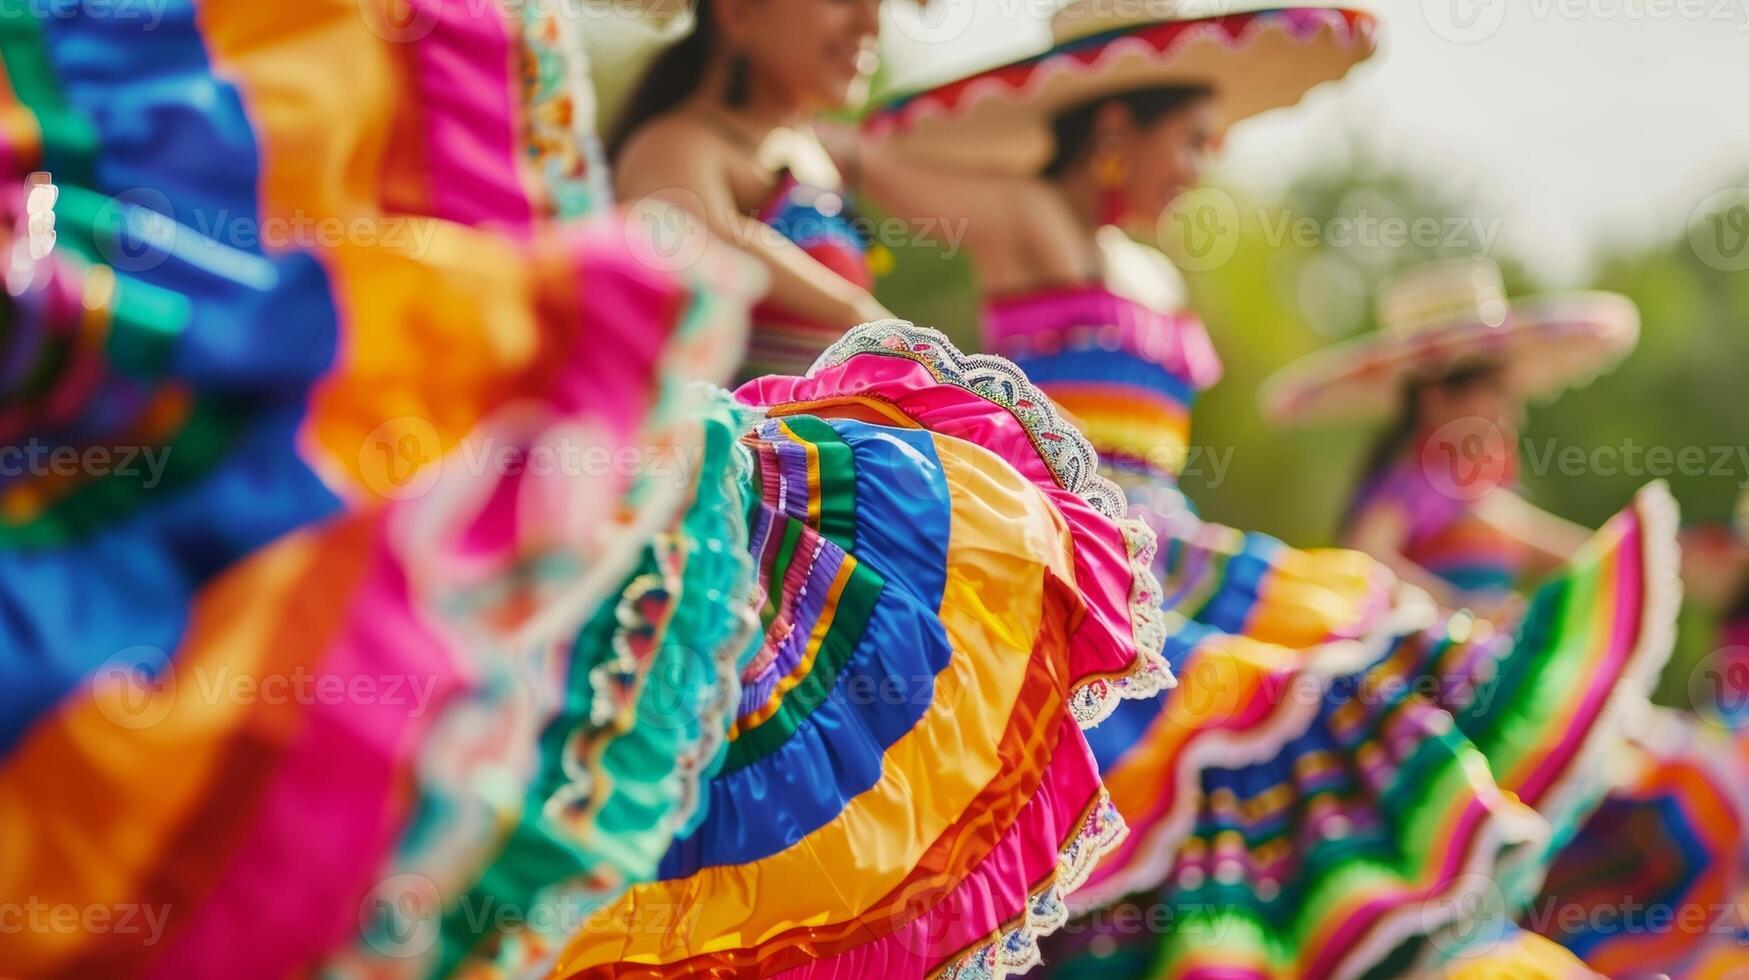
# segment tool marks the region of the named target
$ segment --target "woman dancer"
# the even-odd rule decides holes
[[[1198,176],[1197,161],[1230,122],[1295,100],[1314,83],[1338,77],[1373,50],[1369,16],[1324,8],[1136,19],[1136,11],[1078,2],[1058,13],[1052,49],[897,102],[872,117],[860,162],[868,195],[902,213],[962,216],[986,301],[985,333],[1089,433],[1103,465],[1165,541],[1157,564],[1172,628],[1165,651],[1184,683],[1160,701],[1126,705],[1090,738],[1131,836],[1076,898],[1091,906],[1132,894],[1167,927],[1135,930],[1136,917],[1102,912],[1056,953],[1059,969],[1151,968],[1166,975],[1346,975],[1461,951],[1468,933],[1461,908],[1496,882],[1516,902],[1526,901],[1543,843],[1577,818],[1591,797],[1585,762],[1614,740],[1611,691],[1636,692],[1667,655],[1674,575],[1668,498],[1655,489],[1608,528],[1569,574],[1584,587],[1549,593],[1532,623],[1556,623],[1514,638],[1464,614],[1437,618],[1424,593],[1358,552],[1295,552],[1277,541],[1199,522],[1178,490],[1192,397],[1218,377],[1218,361],[1199,322],[1182,308],[1168,263],[1125,237],[1124,226],[1149,225]],[[1620,606],[1619,628],[1585,626],[1592,607]],[[1492,677],[1499,687],[1480,698],[1477,685]],[[1548,952],[1525,940],[1527,959]]]
[[[1592,291],[1507,299],[1497,267],[1485,260],[1457,260],[1410,269],[1382,289],[1377,306],[1382,332],[1328,349],[1283,370],[1266,388],[1265,412],[1283,426],[1366,421],[1397,412],[1374,452],[1345,524],[1347,540],[1454,602],[1499,609],[1514,604],[1530,577],[1564,562],[1582,543],[1587,532],[1526,502],[1515,491],[1519,421],[1525,402],[1590,379],[1631,352],[1638,334],[1637,315],[1625,297]],[[1656,711],[1610,759],[1609,770],[1618,774],[1608,796],[1554,863],[1543,891],[1526,913],[1526,924],[1558,940],[1607,976],[1661,972],[1674,975],[1722,965],[1735,945],[1736,925],[1681,926],[1675,936],[1656,924],[1656,915],[1702,919],[1733,901],[1741,886],[1749,829],[1749,780],[1742,747],[1725,732],[1673,711]]]
[[[529,39],[500,10],[431,4],[405,35],[386,8],[206,6],[135,33],[86,19],[5,14],[6,72],[42,142],[12,147],[11,162],[46,154],[62,173],[62,264],[24,268],[9,359],[28,383],[11,435],[70,442],[156,421],[147,393],[210,399],[215,415],[171,416],[179,479],[155,499],[113,481],[89,489],[23,480],[4,576],[17,666],[47,664],[5,709],[8,840],[34,842],[3,891],[86,907],[123,900],[170,911],[153,942],[37,931],[9,938],[6,960],[29,971],[186,974],[293,971],[542,974],[580,929],[567,969],[660,963],[999,968],[1060,921],[1057,903],[1120,833],[1079,728],[1166,684],[1145,530],[1124,524],[1122,495],[1091,471],[1091,450],[1002,362],[962,357],[931,334],[891,323],[853,332],[813,377],[771,379],[745,409],[718,393],[687,397],[678,382],[712,373],[757,275],[708,250],[686,279],[658,273],[633,221],[578,228],[553,224],[557,188],[523,183],[532,146],[504,56]],[[165,222],[222,205],[253,218],[303,214],[373,227],[429,219],[430,248],[353,241],[315,256],[227,244]],[[347,693],[267,709],[202,694],[219,674],[252,682],[312,674]],[[694,471],[572,469],[534,461],[582,441],[581,449],[673,450]],[[108,106],[139,104],[126,119],[177,120],[203,152],[151,156],[165,142],[124,139]],[[167,187],[152,216],[107,197],[122,173]],[[428,700],[366,696],[358,682],[426,681]],[[81,628],[64,628],[77,581]],[[148,679],[169,693],[128,701]],[[175,83],[135,85],[155,69]],[[379,137],[420,133],[417,147]]]
[[[869,292],[871,281],[862,234],[839,171],[811,127],[816,114],[859,104],[874,66],[878,0],[707,0],[695,6],[692,30],[655,59],[619,114],[606,143],[621,198],[631,201],[651,194],[695,213],[714,233],[760,258],[771,274],[771,289],[758,309],[743,377],[772,373],[800,374],[850,326],[887,315]]]
[[[1281,426],[1362,421],[1393,410],[1397,413],[1369,456],[1364,478],[1344,522],[1343,543],[1375,556],[1450,607],[1494,608],[1533,577],[1559,568],[1583,543],[1590,532],[1528,503],[1515,490],[1523,402],[1589,379],[1627,355],[1638,338],[1638,313],[1624,296],[1586,291],[1507,300],[1498,267],[1484,258],[1430,264],[1408,271],[1381,290],[1378,306],[1382,332],[1325,350],[1286,368],[1265,386],[1264,412]]]

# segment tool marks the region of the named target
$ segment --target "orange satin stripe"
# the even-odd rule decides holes
[[[887,750],[880,781],[801,843],[767,859],[734,866],[706,868],[686,879],[635,886],[586,926],[560,959],[561,974],[622,961],[653,964],[760,943],[802,926],[818,926],[856,917],[900,884],[987,783],[1001,775],[1000,746],[1023,683],[1041,624],[1044,568],[1063,581],[1073,581],[1067,530],[1043,495],[990,452],[959,440],[935,435],[938,456],[953,492],[954,508],[941,617],[954,653],[948,667],[937,675],[933,701],[915,727]],[[614,933],[599,923],[642,922],[657,910],[686,909],[690,934]],[[857,874],[835,879],[832,897],[796,885],[821,868],[857,868]],[[956,759],[956,766],[942,767],[941,759]]]
[[[142,886],[170,867],[183,888],[223,856],[222,840],[183,841],[203,848],[210,860],[180,858],[174,847],[237,739],[283,747],[294,738],[304,709],[296,703],[227,696],[232,678],[282,676],[317,667],[348,605],[332,598],[349,594],[366,569],[368,524],[353,519],[319,533],[305,533],[284,540],[218,579],[197,600],[170,682],[130,711],[104,693],[80,693],[37,725],[0,769],[0,894],[30,896],[43,903],[112,908],[121,903],[156,904]],[[106,936],[31,928],[6,940],[6,967],[30,975],[50,974]],[[78,845],[93,838],[111,842],[103,860],[95,860]],[[175,905],[171,916],[191,914],[194,906]],[[114,803],[129,800],[125,814]]]
[[[304,431],[331,479],[340,473],[364,489],[391,496],[407,482],[401,468],[428,463],[457,446],[492,410],[544,387],[545,377],[563,365],[558,324],[541,321],[537,294],[551,288],[574,291],[575,269],[565,284],[530,266],[527,254],[498,237],[449,223],[430,222],[430,244],[418,256],[384,248],[341,248],[327,255],[337,294],[346,298],[345,319],[369,329],[344,329],[336,367],[314,389]]]
[[[1176,792],[1175,788],[1162,785],[1162,775],[1179,772],[1179,758],[1197,735],[1216,729],[1262,695],[1264,679],[1287,666],[1286,651],[1239,636],[1223,636],[1218,643],[1199,648],[1181,670],[1179,687],[1160,695],[1166,699],[1165,707],[1133,749],[1126,753],[1117,766],[1101,775],[1111,798],[1125,819],[1138,819],[1155,807],[1163,792]]]
[[[215,73],[233,82],[239,89],[260,148],[260,210],[263,220],[274,218],[369,215],[380,214],[379,197],[390,140],[397,134],[397,112],[410,103],[396,47],[371,30],[373,20],[383,25],[388,0],[302,0],[294,4],[262,3],[255,0],[204,0],[196,15]]]
[[[7,164],[20,175],[40,166],[42,151],[42,132],[36,115],[19,101],[6,72],[0,69],[0,142],[6,147]]]
[[[341,328],[336,364],[313,395],[302,439],[325,478],[393,497],[407,486],[400,469],[452,450],[488,413],[538,386],[540,377],[562,358],[554,339],[565,333],[540,322],[543,299],[559,310],[576,289],[577,269],[531,268],[530,254],[504,237],[419,215],[385,214],[385,196],[404,208],[418,207],[422,149],[416,100],[409,91],[408,59],[416,42],[390,43],[372,29],[387,23],[388,0],[303,0],[295,4],[266,4],[251,0],[211,0],[201,5],[200,22],[216,72],[237,84],[261,147],[261,218],[307,223],[338,215],[361,234],[318,254],[333,281]]]

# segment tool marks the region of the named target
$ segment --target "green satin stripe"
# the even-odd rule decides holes
[[[773,585],[760,612],[762,632],[768,632],[777,616],[783,599],[782,584],[794,559],[796,548],[804,526],[802,523],[773,512],[772,521],[784,521],[784,532],[768,579]]]
[[[4,3],[0,7],[0,58],[17,99],[36,116],[42,135],[41,168],[55,173],[58,183],[92,186],[95,156],[98,148],[96,131],[84,117],[71,109],[61,95],[57,77],[49,60],[38,19],[26,4]]]
[[[854,552],[857,520],[856,509],[854,452],[831,425],[813,416],[797,416],[785,419],[785,423],[796,436],[814,447],[818,454],[820,484],[819,489],[820,516],[818,531],[846,552]]]
[[[111,322],[106,333],[107,362],[130,376],[145,379],[161,376],[169,366],[174,346],[193,313],[189,297],[123,274],[117,276],[111,304]],[[120,237],[126,216],[114,206],[112,199],[79,187],[63,187],[56,207],[58,244],[69,248],[95,263],[103,263],[108,256],[122,256]],[[178,240],[191,241],[185,235]]]
[[[1511,769],[1529,753],[1543,749],[1552,736],[1558,738],[1564,733],[1546,731],[1558,701],[1581,696],[1591,683],[1584,674],[1596,645],[1605,639],[1596,635],[1594,616],[1603,571],[1595,563],[1542,586],[1532,598],[1509,657],[1497,664],[1497,672],[1478,692],[1478,697],[1457,719],[1462,730],[1488,757],[1498,772]]]
[[[850,576],[835,606],[822,611],[822,616],[830,617],[830,625],[812,666],[805,678],[784,695],[777,711],[756,727],[741,733],[729,746],[723,772],[732,772],[752,764],[779,748],[812,713],[832,695],[843,668],[858,646],[884,588],[884,579],[872,568],[847,555],[844,560],[852,565]]]
[[[1474,798],[1465,759],[1473,766],[1475,753],[1456,733],[1426,740],[1401,765],[1400,771],[1379,799],[1379,812],[1389,820],[1382,833],[1359,833],[1337,839],[1323,839],[1304,854],[1297,876],[1266,902],[1246,879],[1225,885],[1210,877],[1195,889],[1170,889],[1174,927],[1163,933],[1150,968],[1142,976],[1176,975],[1198,962],[1231,962],[1253,957],[1270,965],[1269,976],[1294,974],[1300,953],[1315,937],[1327,910],[1423,880],[1445,861],[1445,851],[1453,844],[1443,836],[1454,802]],[[1089,958],[1075,967],[1091,969],[1111,961]]]
[[[565,770],[564,753],[571,734],[590,719],[595,693],[590,670],[611,656],[614,635],[622,629],[618,596],[603,603],[580,630],[569,650],[570,663],[562,707],[541,734],[539,770],[522,802],[520,815],[492,860],[442,916],[440,954],[430,977],[486,971],[498,951],[479,942],[498,933],[502,915],[517,916],[548,943],[560,943],[594,908],[618,895],[623,883],[650,880],[675,833],[673,806],[686,792],[677,760],[700,744],[707,723],[720,735],[727,720],[704,709],[721,698],[720,711],[729,712],[726,677],[716,676],[712,654],[744,641],[735,670],[750,655],[755,637],[738,638],[739,624],[723,612],[725,603],[745,598],[752,570],[743,524],[744,498],[759,499],[746,475],[752,466],[737,438],[741,422],[726,392],[706,408],[706,445],[693,500],[679,525],[689,549],[664,642],[658,644],[638,695],[638,723],[627,731],[601,733],[609,740],[586,785],[597,808],[585,831],[555,820],[545,803],[575,778]],[[654,553],[647,547],[627,581],[659,571]],[[437,799],[428,808],[434,831],[449,815]]]

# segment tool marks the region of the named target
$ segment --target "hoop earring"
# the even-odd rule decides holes
[[[1099,219],[1102,225],[1119,225],[1128,215],[1129,210],[1124,188],[1129,176],[1128,159],[1118,152],[1104,151],[1095,156],[1093,172],[1094,180],[1099,192]]]
[[[725,102],[729,107],[738,108],[744,107],[750,99],[749,63],[745,54],[737,52],[730,56],[725,94]]]

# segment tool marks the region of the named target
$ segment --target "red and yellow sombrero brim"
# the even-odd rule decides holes
[[[1634,304],[1622,295],[1603,292],[1567,292],[1514,300],[1510,316],[1498,326],[1471,319],[1400,336],[1378,333],[1326,348],[1289,365],[1266,381],[1261,391],[1262,412],[1272,423],[1285,427],[1370,423],[1384,420],[1399,411],[1403,388],[1411,378],[1434,375],[1473,362],[1499,363],[1512,390],[1528,400],[1549,398],[1570,387],[1582,385],[1614,367],[1634,348],[1639,336],[1639,314]]]
[[[1226,126],[1270,109],[1292,105],[1316,85],[1338,79],[1376,50],[1376,22],[1370,13],[1341,8],[1293,7],[1206,17],[1155,21],[1110,30],[1058,43],[1046,51],[886,103],[869,115],[864,125],[869,134],[898,142],[904,151],[923,159],[1034,176],[1053,152],[1050,122],[1057,114],[1094,98],[1147,87],[1187,84],[1211,85],[1218,93]]]

